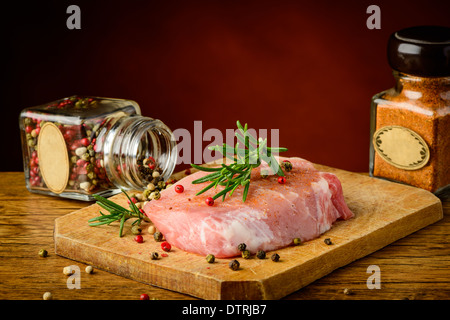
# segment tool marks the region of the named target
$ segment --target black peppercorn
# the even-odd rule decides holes
[[[242,243],[238,245],[238,250],[242,252],[242,251],[246,250],[246,244],[244,243]]]
[[[257,257],[257,258],[261,259],[265,259],[266,257],[266,252],[263,250],[258,250],[256,255]]]
[[[332,245],[333,244],[330,238],[326,238],[324,241],[324,243],[328,245]]]
[[[276,253],[275,253],[271,256],[271,260],[275,262],[278,262],[280,258],[280,256]]]
[[[231,260],[233,261],[230,261],[229,265],[230,269],[232,269],[234,271],[238,270],[240,266],[240,265],[239,261],[235,260]]]
[[[153,260],[157,260],[159,258],[159,254],[156,252],[152,252],[151,255],[151,259]]]

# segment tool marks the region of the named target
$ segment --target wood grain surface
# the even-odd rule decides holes
[[[173,299],[182,300],[197,299],[191,296],[152,286],[96,269],[91,275],[84,272],[85,264],[55,255],[53,236],[55,219],[81,208],[86,207],[89,203],[34,194],[27,191],[24,181],[23,172],[0,172],[0,299],[25,299],[40,300],[45,292],[51,292],[55,300],[82,299],[109,300],[113,299],[138,300],[141,293],[147,293],[151,299]],[[283,299],[324,299],[328,300],[337,299],[363,300],[380,299],[450,299],[450,273],[448,268],[450,264],[450,198],[442,198],[444,213],[443,219],[387,246],[367,256],[336,270],[330,274],[287,296]],[[81,270],[81,289],[68,289],[67,284],[68,277],[63,274],[63,267],[77,265]],[[370,274],[366,272],[371,265],[379,266],[381,274],[381,289],[368,289],[366,282]],[[38,252],[42,248],[49,252],[49,256],[45,258],[39,257]],[[350,289],[352,294],[344,294],[344,288]]]
[[[144,243],[140,244],[134,241],[134,235],[129,231],[131,222],[127,221],[123,238],[117,237],[119,223],[93,228],[86,224],[88,220],[99,215],[100,207],[94,204],[56,219],[54,235],[56,254],[78,261],[90,264],[100,269],[145,283],[206,299],[241,300],[280,299],[329,273],[441,219],[443,214],[440,200],[429,192],[419,189],[342,170],[321,166],[321,171],[335,173],[341,182],[347,204],[356,216],[346,221],[337,221],[330,230],[318,237],[299,246],[290,246],[267,253],[267,259],[245,259],[238,257],[240,267],[238,273],[229,269],[228,264],[232,259],[217,259],[214,264],[208,264],[203,256],[182,251],[174,247],[167,256],[156,260],[150,260],[151,251],[163,255],[159,242],[154,241],[147,231],[149,224],[142,223]],[[110,199],[122,206],[127,207],[127,198],[121,193]],[[275,252],[281,256],[280,262],[274,263],[268,258]],[[323,242],[327,238],[331,238],[333,245],[328,245]]]

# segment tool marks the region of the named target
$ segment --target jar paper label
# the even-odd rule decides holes
[[[40,170],[44,181],[48,189],[53,192],[58,194],[64,191],[68,182],[69,174],[69,163],[68,154],[64,138],[58,127],[52,123],[48,122],[41,127],[38,141],[37,150]]]
[[[429,160],[430,156],[429,148],[423,138],[415,132],[407,128],[399,126],[385,126],[376,131],[373,137],[373,145],[375,150],[382,159],[395,167],[406,170],[416,170],[421,168],[426,165]]]

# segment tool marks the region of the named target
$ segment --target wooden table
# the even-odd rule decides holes
[[[138,300],[142,293],[147,293],[151,299],[192,300],[196,298],[175,292],[151,286],[96,269],[91,275],[84,272],[86,265],[55,255],[53,237],[54,219],[90,204],[85,202],[39,195],[28,192],[25,185],[23,172],[0,172],[0,299],[16,300],[21,299],[40,300],[45,292],[51,292],[55,300],[83,299],[108,300],[113,299]],[[450,198],[442,198],[445,217],[440,221],[394,243],[374,253],[335,271],[285,298],[294,300],[317,299],[331,300],[336,299],[349,300],[396,299],[450,299]],[[63,274],[63,267],[77,265],[81,270],[80,289],[68,289],[67,284],[68,277]],[[379,266],[381,283],[381,289],[367,289],[367,279],[373,274],[368,272],[368,266]],[[49,257],[43,258],[38,255],[39,249],[47,249]],[[350,289],[352,294],[344,294],[344,288]]]

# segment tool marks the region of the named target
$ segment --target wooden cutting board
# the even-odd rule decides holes
[[[164,253],[160,246],[146,230],[152,223],[143,223],[144,243],[136,243],[128,227],[124,228],[124,237],[118,238],[119,223],[114,223],[109,226],[90,227],[87,221],[91,218],[98,216],[100,207],[95,204],[56,219],[54,232],[55,250],[58,255],[92,265],[97,268],[131,279],[205,299],[279,299],[340,268],[422,228],[439,220],[443,217],[442,205],[439,199],[432,194],[424,190],[337,169],[317,165],[318,169],[335,173],[342,183],[345,199],[349,207],[356,216],[349,220],[336,222],[330,230],[318,238],[300,245],[289,247],[276,251],[281,257],[279,262],[274,262],[269,258],[262,260],[255,258],[248,259],[238,258],[241,266],[238,271],[232,271],[228,266],[230,259],[217,259],[212,265],[206,262],[205,257],[185,252],[173,247],[166,257],[162,257],[158,260],[150,260],[150,252],[157,251],[160,255]],[[127,206],[125,195],[119,194],[110,199],[123,206]],[[330,238],[333,244],[329,245],[324,243],[324,238]]]

